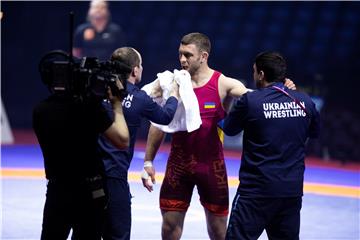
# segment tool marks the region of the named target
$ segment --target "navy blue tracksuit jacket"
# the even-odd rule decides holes
[[[163,108],[156,103],[143,91],[136,86],[128,82],[127,87],[128,95],[122,102],[124,115],[129,130],[130,138],[130,147],[126,150],[120,150],[115,147],[103,136],[100,137],[99,142],[105,167],[106,175],[109,177],[119,178],[126,177],[129,166],[133,155],[136,138],[137,130],[140,126],[142,117],[156,123],[166,125],[171,122],[176,111],[178,102],[175,97],[170,97],[167,101]],[[107,102],[102,103],[108,111],[109,115],[114,119],[111,103]]]
[[[305,154],[305,143],[308,137],[317,137],[319,133],[319,115],[314,104],[309,96],[303,93],[287,89],[282,83],[276,83],[266,87],[250,92],[244,95],[235,102],[232,109],[224,122],[224,132],[228,135],[235,135],[244,130],[243,141],[243,149],[241,165],[239,172],[240,185],[238,191],[242,197],[293,197],[302,196],[303,192],[303,179],[305,166],[304,162]],[[274,86],[284,89],[289,94],[305,106],[305,111],[290,97],[280,91],[275,89]]]
[[[130,147],[126,150],[120,150],[115,147],[102,135],[98,140],[105,168],[107,191],[109,198],[107,207],[105,221],[103,237],[104,240],[113,240],[118,239],[125,240],[129,240],[131,236],[131,196],[129,186],[127,180],[127,173],[133,156],[137,130],[140,126],[142,117],[157,123],[166,125],[170,123],[177,109],[178,102],[175,97],[170,97],[162,108],[156,103],[143,91],[134,85],[128,82],[127,87],[128,95],[123,101],[123,111],[130,135]],[[113,118],[113,111],[110,103],[104,102],[104,107],[108,110],[108,114]]]

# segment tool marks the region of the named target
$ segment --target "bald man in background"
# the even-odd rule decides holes
[[[109,8],[108,2],[103,0],[91,0],[87,16],[87,22],[77,27],[74,35],[75,37],[74,42],[73,55],[80,58],[85,56],[88,57],[96,57],[103,61],[108,60],[114,50],[125,45],[126,44],[125,35],[121,27],[117,24],[111,21],[111,14]]]

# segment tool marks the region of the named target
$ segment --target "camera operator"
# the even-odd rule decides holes
[[[114,96],[109,88],[108,93],[113,110],[114,120],[109,118],[106,111],[99,100],[91,97],[81,100],[67,91],[56,91],[49,97],[38,104],[33,111],[33,127],[43,154],[46,178],[48,178],[46,198],[43,215],[41,239],[46,240],[67,239],[71,228],[72,230],[72,239],[94,240],[101,239],[101,231],[103,223],[104,209],[107,202],[106,192],[103,186],[104,167],[97,150],[97,142],[99,134],[103,133],[111,142],[115,146],[120,149],[126,149],[129,144],[129,132],[124,117],[120,97]],[[115,85],[121,90],[123,87],[118,78]]]

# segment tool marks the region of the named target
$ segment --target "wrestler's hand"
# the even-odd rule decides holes
[[[174,80],[171,82],[170,95],[170,96],[174,96],[175,98],[179,99],[180,95],[179,94],[179,87],[178,83]]]
[[[155,184],[155,169],[153,166],[151,161],[145,161],[144,164],[144,169],[141,175],[141,180],[142,178],[143,185],[149,192],[153,191],[153,184]]]
[[[288,88],[292,90],[296,90],[296,85],[295,84],[291,79],[285,78],[285,82],[284,85]]]

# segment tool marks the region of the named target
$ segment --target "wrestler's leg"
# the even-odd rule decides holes
[[[176,240],[180,238],[182,234],[185,215],[191,201],[193,190],[195,185],[193,179],[193,172],[194,166],[193,159],[187,156],[184,156],[183,151],[180,149],[173,148],[169,157],[165,175],[160,191],[160,207],[162,214],[163,221],[162,226],[162,239]]]
[[[223,240],[225,239],[227,223],[227,216],[217,215],[204,208],[206,216],[207,226],[208,233],[211,240]]]
[[[224,161],[221,159],[216,159],[211,161],[210,168],[198,172],[196,180],[196,183],[201,203],[205,210],[207,225],[208,232],[210,239],[225,239],[227,222],[228,211],[229,207],[229,198],[227,177],[225,165]]]
[[[183,228],[184,220],[186,213],[185,211],[168,211],[162,210],[162,215],[163,219],[162,226],[162,239],[165,240],[176,240],[180,239],[182,234]]]

